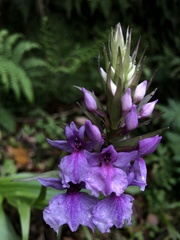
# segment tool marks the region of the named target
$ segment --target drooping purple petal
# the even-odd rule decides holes
[[[134,186],[139,186],[141,191],[144,191],[147,184],[146,182],[147,170],[145,161],[141,158],[137,159],[131,167],[130,174],[129,178],[128,176],[129,185]]]
[[[79,192],[72,192],[64,194],[60,194],[52,198],[49,203],[48,208],[47,206],[43,212],[43,216],[46,223],[58,233],[59,229],[60,226],[64,224],[68,224],[72,232],[76,231],[80,224],[84,225],[82,226],[87,226],[94,230],[94,225],[92,222],[92,212],[94,205],[99,201],[95,198],[85,193]]]
[[[158,145],[162,138],[162,136],[156,135],[156,136],[148,138],[146,138],[142,140],[139,141],[138,149],[140,157],[141,156],[145,156],[153,153],[156,149]]]
[[[93,195],[98,197],[100,193],[101,193],[106,196],[107,196],[114,192],[118,196],[123,193],[128,185],[127,177],[126,173],[122,170],[118,168],[116,168],[111,165],[103,165],[100,167],[91,167],[89,171],[86,175],[85,178],[86,188],[90,190],[91,191]]]
[[[60,190],[64,190],[64,187],[62,186],[61,179],[59,178],[37,178],[37,179],[42,185],[46,187],[50,187]]]
[[[82,181],[84,181],[84,178],[86,174],[89,169],[89,165],[85,157],[84,152],[85,151],[80,151],[82,152],[74,152],[70,155],[63,157],[59,165],[60,171],[60,176],[62,179],[62,183],[64,187],[69,187],[69,184],[67,183],[71,182],[75,184],[79,183]]]
[[[133,151],[131,152],[121,152],[117,153],[118,158],[117,159],[113,164],[113,166],[119,167],[122,168],[126,167],[129,162],[134,160],[136,159],[138,155],[138,151]]]
[[[62,140],[52,140],[47,138],[48,143],[54,147],[55,147],[70,153],[71,151],[72,153],[72,150],[68,143],[66,142],[68,141]]]
[[[117,196],[114,193],[110,196],[100,201],[94,206],[93,213],[93,222],[101,232],[101,233],[110,232],[110,229],[113,225],[117,228],[122,228],[125,222],[126,222],[127,225],[131,225],[132,210],[133,200],[134,200],[130,195],[124,194]]]

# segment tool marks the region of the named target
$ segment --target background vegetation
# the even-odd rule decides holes
[[[134,47],[141,35],[140,51],[147,47],[146,54],[147,55],[142,80],[150,78],[158,68],[151,88],[159,87],[156,95],[159,100],[157,111],[161,110],[165,113],[148,128],[155,129],[170,125],[170,130],[163,132],[163,140],[155,154],[146,159],[148,166],[148,186],[146,191],[142,193],[130,190],[135,199],[133,226],[119,230],[113,230],[110,234],[100,235],[97,231],[94,235],[94,239],[147,239],[180,239],[180,190],[180,150],[179,146],[180,138],[180,35],[179,27],[180,23],[180,0],[153,0],[149,1],[141,0],[103,0],[68,0],[64,1],[32,0],[1,0],[0,5],[0,223],[1,227],[0,233],[6,240],[17,239],[28,239],[29,226],[30,228],[29,239],[56,239],[53,231],[44,224],[42,218],[42,210],[54,192],[45,194],[45,190],[36,183],[26,185],[26,183],[10,183],[10,179],[16,178],[21,172],[25,172],[25,176],[53,169],[57,166],[60,157],[59,152],[49,147],[46,141],[46,137],[63,139],[63,132],[59,126],[74,119],[81,122],[82,114],[75,103],[82,100],[81,93],[76,90],[73,85],[83,86],[96,92],[102,98],[100,79],[98,71],[98,56],[101,51],[103,44],[107,42],[107,37],[111,27],[120,22],[124,31],[129,25],[133,30],[132,38]],[[65,225],[62,229],[61,239],[93,239],[87,229],[80,228],[78,232],[73,235]]]

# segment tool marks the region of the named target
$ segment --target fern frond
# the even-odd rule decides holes
[[[33,49],[40,49],[40,45],[37,43],[32,42],[28,41],[22,41],[18,43],[13,50],[13,53],[12,58],[17,62],[15,63],[20,63],[23,58],[24,54],[27,52],[31,51]]]
[[[3,60],[5,59],[0,56],[0,79],[2,83],[5,90],[8,91],[10,88],[10,83],[8,79],[8,76],[7,65],[6,61]]]
[[[1,55],[4,51],[4,41],[5,39],[8,35],[8,31],[4,29],[0,31],[0,53]]]
[[[27,99],[29,102],[33,102],[34,98],[34,94],[32,85],[31,80],[23,69],[21,69],[23,68],[19,69],[18,74],[19,82],[21,90],[24,94],[24,95]]]
[[[19,67],[13,62],[9,60],[4,61],[7,63],[8,68],[9,72],[9,76],[8,77],[9,83],[17,99],[21,98],[20,97],[20,91],[19,80],[18,75]]]
[[[12,51],[13,47],[17,42],[19,39],[22,39],[22,35],[20,34],[11,34],[13,35],[9,35],[4,42],[4,53],[7,58],[11,57],[12,55]]]
[[[21,98],[20,97],[21,91],[27,99],[28,101],[32,102],[34,97],[33,92],[31,81],[30,79],[24,70],[19,66],[15,63],[10,60],[6,59],[2,59],[4,60],[2,61],[0,61],[1,66],[0,71],[1,80],[4,85],[6,90],[12,89],[17,99]]]
[[[30,68],[44,67],[48,67],[48,65],[46,61],[42,59],[33,57],[30,58],[26,59],[25,59],[23,63],[23,66],[28,70],[32,69]]]

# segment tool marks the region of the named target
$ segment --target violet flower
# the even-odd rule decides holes
[[[111,195],[109,194],[114,193],[118,196],[120,196],[125,190],[128,185],[128,181],[126,172],[125,171],[121,169],[125,166],[131,161],[135,160],[137,156],[138,152],[136,151],[128,152],[123,152],[117,153],[112,145],[111,145],[106,148],[103,149],[101,153],[91,153],[87,151],[85,151],[85,155],[89,164],[92,166],[87,173],[86,177],[85,178],[86,188],[90,190],[91,190],[92,194],[98,197],[100,193],[101,193],[106,196]]]
[[[59,165],[60,173],[59,172],[61,179],[62,177],[62,183],[64,187],[69,187],[69,182],[71,182],[75,184],[79,183],[82,181],[84,181],[84,177],[89,169],[89,165],[86,158],[84,154],[84,152],[85,148],[86,150],[91,151],[96,144],[95,141],[85,141],[85,126],[81,126],[78,130],[76,126],[73,121],[70,125],[71,126],[66,126],[65,133],[67,141],[61,140],[52,140],[48,139],[48,142],[53,146],[61,149],[71,153],[71,154],[66,156],[62,158]],[[89,135],[91,134],[89,131]],[[94,137],[92,134],[92,138]]]

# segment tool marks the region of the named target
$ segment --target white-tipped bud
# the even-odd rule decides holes
[[[143,105],[143,106],[140,111],[140,117],[145,118],[145,117],[149,117],[152,113],[154,109],[155,105],[158,101],[159,100],[155,100],[155,101],[147,103],[148,104]]]
[[[137,85],[136,89],[135,90],[133,98],[134,103],[137,103],[141,101],[144,97],[146,93],[147,87],[147,82],[146,80]]]
[[[114,82],[110,79],[110,84],[112,95],[116,95],[115,94],[117,87]],[[104,70],[104,69],[100,67],[100,73],[102,77],[102,78],[106,84],[107,78],[107,74]],[[111,68],[112,74],[114,74],[114,70],[115,69]]]

